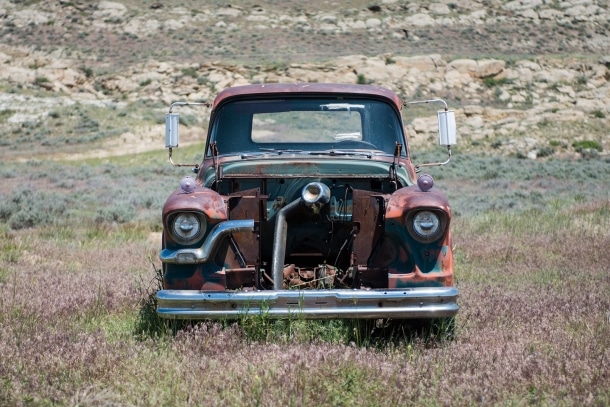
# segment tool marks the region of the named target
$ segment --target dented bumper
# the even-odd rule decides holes
[[[363,290],[338,289],[334,290],[300,290],[238,291],[161,290],[157,293],[157,313],[161,318],[198,320],[209,319],[234,319],[242,317],[259,315],[273,319],[297,318],[310,319],[379,319],[383,318],[414,319],[444,318],[454,316],[458,311],[458,290],[454,287],[419,287],[415,288]]]

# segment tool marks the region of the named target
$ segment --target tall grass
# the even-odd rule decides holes
[[[600,162],[558,162],[514,164],[517,160],[474,157],[457,159],[454,168],[434,169],[438,187],[447,190],[458,214],[452,222],[461,310],[453,327],[425,327],[345,321],[273,321],[260,317],[175,326],[162,324],[154,311],[154,297],[161,271],[157,258],[159,246],[148,237],[159,232],[159,208],[155,202],[149,209],[130,198],[148,190],[154,202],[161,201],[181,174],[154,172],[153,159],[138,157],[132,167],[125,157],[123,162],[46,163],[17,168],[1,190],[8,199],[25,179],[41,193],[56,192],[66,203],[67,217],[57,215],[57,222],[13,229],[6,220],[1,223],[0,254],[0,405],[295,405],[595,405],[610,404],[608,357],[610,346],[610,250],[610,211],[606,170]],[[95,200],[115,191],[118,204],[132,202],[137,214],[129,223],[95,222]],[[64,190],[45,176],[50,170],[75,184]],[[122,173],[139,181],[129,183],[128,193],[118,191]],[[519,204],[503,207],[497,204],[512,193],[524,196],[510,195]],[[453,340],[442,334],[454,331]]]

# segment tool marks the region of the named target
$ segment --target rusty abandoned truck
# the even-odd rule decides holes
[[[162,213],[163,231],[160,258],[163,269],[163,288],[157,292],[157,312],[162,318],[195,320],[236,319],[244,315],[263,314],[270,318],[341,319],[427,319],[452,318],[458,311],[458,291],[454,284],[450,205],[444,195],[433,186],[433,178],[421,172],[422,167],[449,163],[456,138],[455,113],[440,99],[403,103],[393,91],[372,85],[300,83],[296,84],[262,84],[233,87],[220,92],[211,104],[206,104],[211,110],[203,160],[198,164],[174,164],[171,150],[178,147],[179,107],[205,103],[173,102],[166,117],[166,145],[172,165],[193,165],[196,176],[184,177],[164,205]],[[437,112],[440,144],[447,147],[448,157],[445,162],[413,164],[400,111],[410,103],[438,103],[445,106]]]

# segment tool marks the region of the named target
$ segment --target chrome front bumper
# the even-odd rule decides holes
[[[379,319],[383,318],[414,319],[442,318],[454,316],[460,307],[457,305],[458,291],[455,287],[418,288],[401,289],[351,290],[346,289],[322,290],[215,291],[177,290],[160,290],[157,294],[157,312],[162,318],[199,320],[208,319],[236,319],[246,316],[260,315],[272,319],[299,318],[306,319]]]

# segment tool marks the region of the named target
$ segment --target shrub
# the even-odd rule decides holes
[[[590,149],[595,150],[599,152],[603,151],[603,147],[602,146],[599,142],[592,140],[579,140],[581,141],[576,141],[572,143],[572,147],[574,147],[576,151],[580,153],[586,150]]]
[[[191,67],[187,68],[183,68],[181,71],[184,76],[189,76],[195,79],[199,78],[198,77],[197,70],[198,69]]]
[[[85,74],[86,78],[91,78],[94,74],[93,69],[88,67],[81,67],[80,70]]]
[[[65,198],[55,193],[35,192],[28,188],[24,188],[14,192],[10,199],[7,199],[0,202],[0,220],[7,221],[10,228],[15,229],[29,228],[42,225],[49,225],[57,223],[60,218],[67,212],[67,204]]]
[[[537,157],[545,157],[552,156],[555,152],[555,148],[551,146],[542,146],[544,147],[540,147],[537,152]]]
[[[606,117],[605,113],[603,111],[599,110],[594,110],[592,113],[593,116],[597,118],[601,118],[602,119]]]
[[[598,150],[594,149],[590,148],[592,149],[584,149],[580,151],[579,151],[581,155],[584,159],[595,159],[599,157],[599,153]]]
[[[486,87],[491,88],[511,83],[510,82],[508,78],[506,78],[486,77],[484,78],[483,79],[483,83]]]
[[[0,111],[0,123],[4,122],[6,120],[14,114],[15,112],[14,110],[6,109]]]
[[[4,179],[11,178],[15,178],[16,176],[14,169],[10,168],[2,168],[0,171],[0,178],[6,178]]]
[[[104,208],[99,208],[94,219],[96,223],[125,223],[130,221],[134,219],[136,214],[134,208],[130,206],[122,205],[114,205]]]

